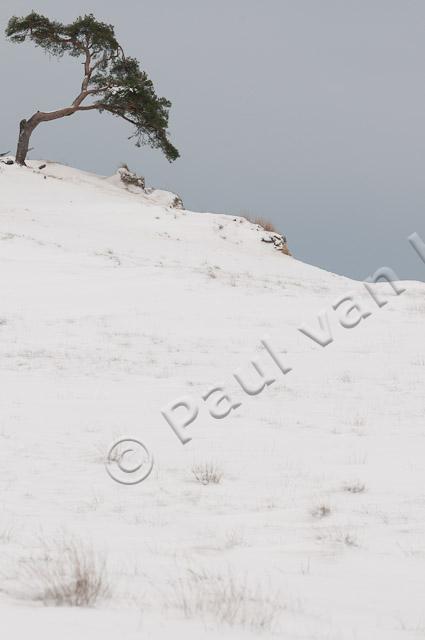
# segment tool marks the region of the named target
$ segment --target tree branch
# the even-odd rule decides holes
[[[103,63],[104,59],[102,58],[100,58],[90,69],[90,75],[92,75],[93,71],[97,68]],[[105,59],[108,61],[111,59],[109,58]]]
[[[84,64],[85,75],[82,84],[81,89],[81,93],[85,92],[87,90],[89,83],[91,75],[91,71],[90,69],[92,57],[87,41],[87,47],[85,47],[85,52],[86,56]]]
[[[102,109],[109,112],[122,118],[131,124],[137,127],[138,123],[132,120],[126,116],[119,112],[112,109],[105,105],[102,105]]]
[[[75,110],[78,111],[88,111],[97,109],[99,109],[97,110],[106,108],[100,103],[95,103],[91,105],[81,106],[80,106]]]
[[[88,96],[97,94],[101,93],[105,91],[111,87],[105,86],[107,87],[101,87],[94,89],[88,89],[86,90],[81,92],[77,98],[73,101],[72,106],[79,107],[81,104]]]

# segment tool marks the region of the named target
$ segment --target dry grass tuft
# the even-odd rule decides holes
[[[47,606],[92,607],[100,600],[110,596],[110,588],[108,584],[105,559],[94,552],[91,547],[85,546],[80,540],[73,539],[49,545],[45,543],[42,556],[30,559],[25,566],[25,577],[33,592],[34,599],[40,600]]]
[[[223,574],[217,573],[213,574],[205,570],[194,571],[190,569],[184,575],[171,585],[172,589],[167,605],[182,612],[187,619],[200,618],[205,622],[215,622],[221,625],[239,626],[258,631],[272,630],[280,613],[283,609],[277,594],[270,595],[270,590],[259,586],[250,586],[246,580],[239,580],[230,572]]]
[[[204,485],[213,484],[220,484],[224,474],[222,470],[213,462],[207,462],[203,463],[197,463],[192,466],[192,472],[194,476],[198,482]]]

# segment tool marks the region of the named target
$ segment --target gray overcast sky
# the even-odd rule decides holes
[[[112,116],[87,113],[40,126],[33,138],[34,157],[53,159],[103,174],[112,174],[123,160],[147,178],[148,184],[171,189],[181,194],[188,209],[240,214],[246,211],[272,220],[286,236],[297,258],[361,280],[383,265],[391,266],[403,278],[425,279],[425,268],[405,240],[415,230],[425,239],[425,3],[421,0],[125,0],[76,0],[66,3],[55,0],[1,0],[0,21],[3,30],[10,15],[27,15],[32,9],[67,23],[81,14],[93,12],[97,18],[115,25],[116,33],[127,54],[139,58],[155,84],[158,92],[173,101],[169,130],[183,157],[172,165],[150,148],[136,149],[127,138],[131,130]],[[0,37],[1,88],[0,150],[15,150],[18,122],[38,109],[48,110],[69,104],[79,87],[81,71],[78,59],[67,58],[57,61],[29,44],[13,46]]]

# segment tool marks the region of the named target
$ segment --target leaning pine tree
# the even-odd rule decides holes
[[[71,104],[55,111],[46,112],[38,111],[29,118],[21,121],[16,158],[18,164],[25,165],[31,135],[39,124],[72,115],[78,112],[97,110],[101,113],[106,111],[128,122],[135,127],[131,138],[135,138],[137,147],[145,144],[161,149],[169,161],[179,158],[179,153],[169,140],[167,135],[168,113],[171,103],[166,99],[157,96],[152,82],[141,68],[137,60],[125,56],[122,48],[115,37],[113,26],[97,21],[92,14],[77,18],[70,26],[52,21],[41,15],[33,12],[24,18],[12,17],[7,26],[6,35],[13,42],[21,43],[30,40],[51,54],[57,56],[62,56],[65,52],[73,57],[83,57],[84,75],[79,93]]]

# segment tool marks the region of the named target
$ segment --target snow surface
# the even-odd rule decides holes
[[[172,210],[111,180],[52,163],[40,172],[34,162],[31,169],[0,165],[0,258],[1,262],[0,345],[2,402],[0,428],[0,577],[1,637],[12,639],[75,639],[250,638],[380,640],[424,638],[425,632],[425,482],[424,459],[425,284],[405,282],[406,291],[397,297],[386,284],[376,287],[389,303],[379,309],[362,285],[284,256],[262,241],[260,228],[238,217]],[[50,607],[33,600],[31,580],[23,569],[44,545],[67,536],[77,536],[107,557],[112,596],[91,609]],[[190,569],[246,581],[266,594],[278,593],[280,607],[272,626],[263,630],[220,624],[210,615],[189,615],[169,604],[168,594]],[[154,472],[141,484],[127,487],[112,481],[103,465],[109,447],[121,436],[140,438],[155,454]],[[161,408],[187,394],[199,405],[199,416],[187,429],[192,441],[184,447],[161,415]],[[213,420],[201,395],[221,383],[243,404],[223,420]],[[251,359],[258,358],[277,380],[256,397],[244,394],[232,375],[239,369],[255,381]],[[372,314],[352,330],[342,328],[332,304],[352,293]],[[324,349],[297,330],[305,324],[318,333],[318,313],[326,309],[335,340]],[[196,482],[191,470],[194,463],[213,462],[224,471],[221,484],[205,486]],[[274,349],[294,369],[284,377],[259,342],[267,335]]]

